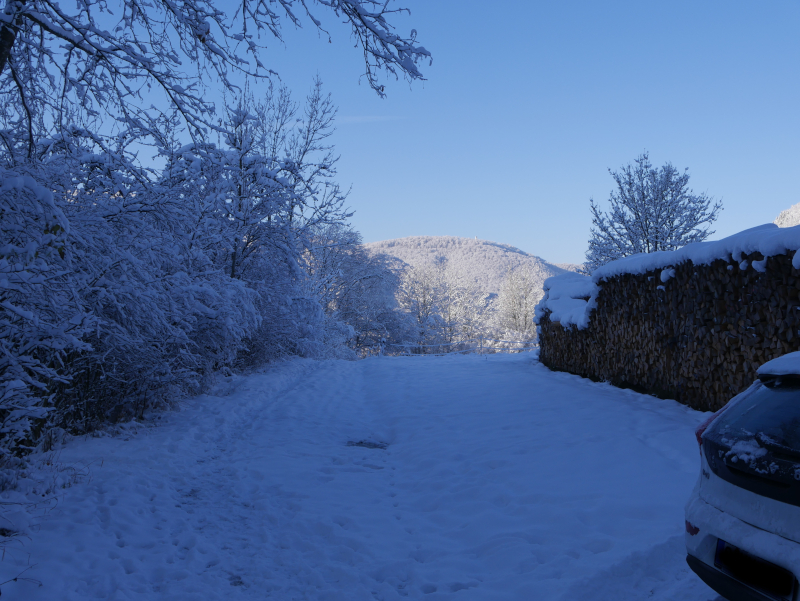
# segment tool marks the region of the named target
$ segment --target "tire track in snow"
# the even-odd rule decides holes
[[[357,364],[336,362],[322,365],[312,375],[282,393],[278,402],[273,402],[248,415],[239,432],[235,428],[217,444],[225,464],[202,470],[192,478],[192,490],[211,491],[203,493],[201,516],[219,515],[219,523],[198,523],[196,529],[215,541],[225,557],[219,564],[243,595],[261,590],[277,598],[315,598],[327,591],[342,591],[372,599],[372,580],[365,573],[363,556],[372,556],[362,537],[370,537],[356,517],[359,503],[344,496],[346,502],[327,507],[325,519],[318,519],[320,509],[313,488],[335,486],[334,480],[344,480],[344,493],[351,486],[361,486],[362,495],[370,495],[371,515],[384,491],[391,486],[388,461],[382,451],[346,446],[342,431],[352,430],[354,440],[373,437],[363,395],[356,384],[362,379]],[[394,518],[387,513],[378,527],[384,532]],[[366,478],[374,491],[362,484]],[[250,394],[259,394],[255,384]]]

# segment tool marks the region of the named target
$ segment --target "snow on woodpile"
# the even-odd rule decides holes
[[[780,255],[800,248],[800,227],[781,228],[774,224],[765,224],[738,233],[718,241],[710,241],[694,243],[677,250],[634,255],[611,262],[597,269],[591,276],[596,283],[615,276],[626,274],[642,274],[646,272],[673,266],[689,261],[696,265],[709,265],[716,260],[731,260],[741,263],[744,255],[759,253],[765,257]],[[792,265],[796,269],[800,269],[800,255],[796,255]],[[759,271],[763,271],[762,261],[753,262],[753,268]]]
[[[782,229],[772,224],[750,229],[719,241],[692,244],[675,251],[631,256],[602,266],[588,278],[552,278],[546,282],[547,294],[538,307],[536,319],[539,330],[540,361],[551,368],[638,389],[681,401],[697,409],[716,410],[752,383],[762,365],[800,349],[800,233],[800,226]]]
[[[548,278],[543,285],[545,295],[537,306],[534,320],[538,325],[540,317],[549,312],[551,322],[558,322],[565,327],[574,325],[580,328],[587,328],[590,310],[589,305],[592,298],[596,297],[597,286],[589,276],[576,273],[568,273]]]
[[[774,224],[765,224],[738,233],[718,241],[709,241],[690,244],[678,250],[637,254],[611,262],[597,269],[590,277],[574,273],[569,273],[549,278],[544,284],[545,296],[537,307],[536,324],[545,311],[553,312],[549,319],[565,326],[576,326],[580,329],[586,328],[602,282],[618,276],[630,274],[640,275],[661,269],[660,280],[665,284],[675,275],[674,266],[687,262],[697,265],[709,265],[716,260],[735,261],[743,270],[750,266],[758,272],[766,271],[766,258],[800,249],[800,227],[780,227]],[[743,257],[759,252],[764,257],[759,260],[746,261]],[[792,259],[792,267],[800,270],[800,252]]]

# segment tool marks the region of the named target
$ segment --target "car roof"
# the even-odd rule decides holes
[[[765,376],[800,375],[800,351],[796,351],[771,360],[763,364],[757,371],[758,376]]]

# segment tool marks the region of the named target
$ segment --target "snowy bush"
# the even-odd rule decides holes
[[[8,276],[4,281],[5,341],[4,392],[19,398],[22,382],[27,384],[26,404],[36,406],[36,417],[47,415],[47,424],[67,427],[70,431],[84,431],[109,418],[129,417],[162,400],[166,394],[196,390],[204,374],[221,365],[231,363],[243,345],[244,334],[258,324],[252,293],[243,283],[222,277],[218,270],[208,269],[209,260],[193,251],[183,205],[142,187],[118,185],[125,180],[105,156],[95,156],[84,147],[73,153],[51,152],[36,176],[49,181],[49,190],[35,184],[33,178],[4,174],[3,212],[0,227],[4,233],[16,232],[16,239],[1,252]],[[28,437],[38,433],[33,424],[20,422]],[[19,447],[7,428],[8,445]]]
[[[290,131],[273,131],[270,108],[256,107],[255,115],[239,105],[222,148],[210,143],[175,146],[165,134],[159,141],[167,163],[161,172],[147,175],[131,163],[123,150],[103,149],[93,135],[78,127],[36,143],[36,161],[11,153],[6,154],[0,198],[0,230],[6,243],[0,250],[0,323],[3,339],[0,447],[8,454],[32,448],[48,428],[62,427],[71,432],[86,432],[104,421],[133,418],[173,398],[200,390],[218,369],[253,365],[290,353],[319,358],[354,358],[352,316],[338,309],[326,314],[332,298],[318,286],[303,257],[313,255],[316,232],[339,226],[348,215],[340,209],[344,198],[328,174],[335,174],[329,148],[318,144],[331,124],[327,117],[297,131],[307,146],[294,144]],[[378,264],[362,251],[357,234],[349,252],[348,273],[365,272],[360,262]],[[263,154],[268,135],[279,136],[299,154],[292,156],[283,146],[276,149],[284,158],[279,161]],[[309,105],[316,116],[332,115],[332,109],[315,84]],[[288,93],[277,97],[284,107],[290,107]]]
[[[0,388],[0,453],[5,454],[14,449],[30,449],[36,432],[41,431],[52,405],[55,385],[66,382],[65,359],[69,354],[85,351],[90,347],[83,339],[85,333],[95,325],[96,320],[87,315],[75,293],[75,279],[71,271],[73,252],[69,243],[70,225],[50,190],[38,184],[31,176],[0,169],[0,231],[3,235],[0,250]]]
[[[347,222],[343,195],[334,179],[336,158],[328,141],[336,111],[316,80],[303,106],[294,102],[286,89],[259,90],[257,103],[248,85],[275,75],[258,58],[265,45],[259,34],[282,37],[276,5],[295,26],[302,22],[290,1],[242,3],[235,14],[225,15],[212,0],[190,0],[179,4],[87,1],[71,7],[37,1],[5,3],[0,24],[0,455],[29,452],[50,431],[86,432],[104,421],[131,418],[178,395],[201,389],[217,370],[248,366],[293,352],[317,357],[355,355],[348,345],[355,332],[343,310],[327,311],[328,299],[310,284],[304,260],[319,230]],[[390,4],[366,0],[317,3],[349,23],[364,51],[366,75],[371,87],[383,96],[378,71],[420,80],[417,63],[430,54],[410,37],[393,34]],[[220,112],[207,100],[201,87],[215,81],[231,102]],[[322,22],[304,10],[315,27]]]
[[[331,332],[339,332],[339,339],[350,346],[356,353],[362,356],[375,353],[386,340],[397,338],[399,325],[395,296],[399,283],[399,266],[390,258],[383,255],[370,253],[364,248],[360,234],[348,226],[341,224],[327,224],[314,228],[310,246],[303,256],[303,263],[307,276],[305,282],[311,296],[320,299]]]

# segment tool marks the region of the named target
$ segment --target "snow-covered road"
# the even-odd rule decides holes
[[[342,600],[402,599],[623,601],[640,599],[706,601],[718,598],[684,565],[683,506],[697,478],[699,458],[693,430],[705,415],[680,405],[545,369],[529,354],[426,358],[376,358],[353,362],[291,361],[254,376],[230,378],[212,394],[185,402],[182,411],[166,415],[156,427],[143,427],[127,436],[72,440],[58,457],[64,466],[90,464],[91,475],[65,490],[58,506],[29,525],[29,536],[6,548],[0,567],[0,583],[33,564],[24,576],[39,581],[2,584],[3,599],[47,600],[124,599],[151,600],[215,599]],[[363,441],[386,444],[386,449],[347,445]]]

